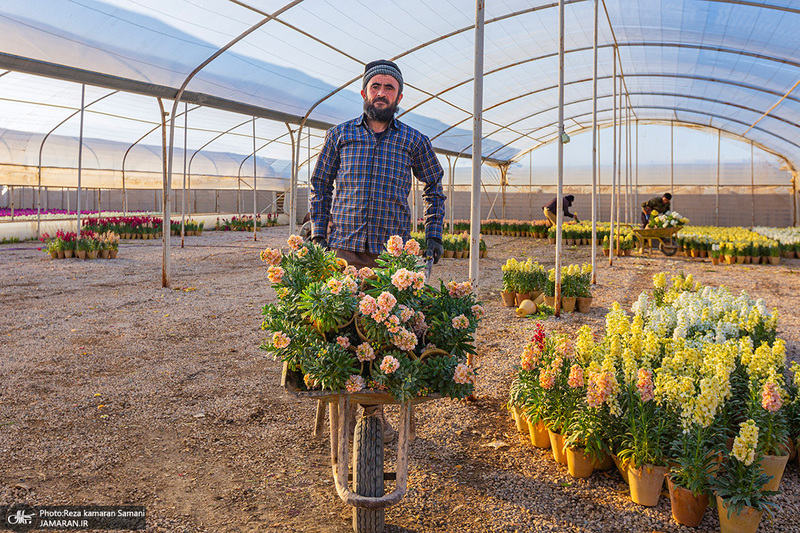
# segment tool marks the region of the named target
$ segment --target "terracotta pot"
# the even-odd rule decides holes
[[[457,259],[459,259],[463,257],[463,251],[458,250],[460,251],[454,251],[454,257]]]
[[[445,250],[443,255],[444,255],[445,258],[453,258],[454,254],[455,253],[451,250]]]
[[[520,306],[523,301],[526,300],[531,299],[529,294],[527,293],[519,293],[519,292],[515,294],[515,304],[516,306]]]
[[[735,256],[736,262],[736,264],[745,264],[746,256]]]
[[[109,250],[109,257],[110,259],[114,259],[117,257],[118,251],[117,249],[111,249],[113,250]]]
[[[513,411],[517,429],[521,433],[529,433],[529,431],[526,417],[525,416],[522,407],[516,406],[512,406]]]
[[[575,309],[576,301],[576,297],[562,297],[561,305],[564,312],[572,313]]]
[[[57,251],[53,251],[49,253],[51,259],[58,259],[59,255],[59,252]]]
[[[567,465],[567,460],[566,455],[564,449],[564,436],[560,434],[556,433],[549,429],[548,428],[548,433],[550,440],[553,456],[556,462]]]
[[[554,238],[548,238],[549,244],[554,244],[556,243],[556,239]]]
[[[528,421],[529,432],[532,445],[538,448],[550,448],[551,445],[549,435],[543,421],[539,420],[537,423],[533,424]]]
[[[593,297],[578,297],[576,303],[576,308],[579,313],[589,313]]]
[[[750,507],[746,507],[739,513],[732,513],[728,518],[728,510],[721,498],[717,494],[716,500],[720,526],[720,533],[755,533],[761,520],[763,512]]]
[[[697,496],[690,490],[674,484],[671,479],[667,477],[671,506],[673,519],[679,524],[690,527],[696,527],[700,525],[709,502],[709,497],[707,493]]]
[[[522,301],[520,305],[516,310],[517,316],[521,318],[530,315],[537,313],[537,307],[531,299],[527,299]]]
[[[724,256],[725,262],[726,264],[731,265],[729,264],[734,264],[736,260],[735,257],[736,256]]]
[[[608,453],[604,453],[602,459],[595,461],[594,466],[595,470],[599,470],[606,471],[616,467],[612,458]]]
[[[715,257],[713,256],[711,257],[712,263],[714,266],[718,265],[720,261],[719,257]]]
[[[617,468],[621,475],[623,479],[626,483],[629,483],[627,464],[627,462],[620,459],[616,454],[612,454],[611,457],[614,464]]]
[[[765,455],[760,463],[766,475],[771,476],[773,478],[764,485],[765,490],[773,491],[777,490],[784,472],[787,463],[789,459],[788,455],[779,456],[769,455]]]
[[[529,299],[533,301],[538,304],[537,300],[543,293],[540,291],[536,290],[529,293]]]
[[[760,259],[760,263],[763,264],[769,264],[771,263],[771,259],[770,256],[761,256]]]
[[[656,507],[668,468],[659,466],[649,465],[644,465],[640,468],[635,468],[629,464],[628,467],[628,479],[630,487],[631,499],[637,504],[649,507]]]
[[[67,258],[72,258],[74,255],[74,250],[65,250],[64,253],[64,257]]]
[[[769,264],[774,265],[778,265],[780,262],[780,257],[776,256],[769,256]]]
[[[555,296],[544,296],[544,303],[550,307],[554,307],[555,303]]]
[[[91,250],[93,251],[88,251],[86,254],[86,258],[89,259],[97,259],[98,255],[98,251],[96,250]]]
[[[99,251],[99,257],[102,259],[108,259],[109,257],[109,250],[105,250],[105,249]]]
[[[610,249],[604,248],[603,251],[604,256],[608,257],[610,253]]]
[[[515,307],[515,293],[511,292],[502,291],[501,294],[504,306],[509,307]]]
[[[63,250],[61,250],[57,252],[57,257],[60,259],[64,259],[65,257],[65,251]]]
[[[760,260],[760,256],[750,256],[750,263],[753,264],[759,264]]]
[[[794,252],[795,251],[783,251],[782,250],[781,255],[784,258],[791,259],[795,257]]]
[[[706,256],[708,255],[706,250],[699,250],[699,257],[704,258],[708,257]]]
[[[695,249],[691,249],[690,252],[690,257],[695,258],[699,257],[699,251]]]
[[[78,259],[82,260],[86,259],[86,252],[82,250],[76,250],[75,253],[75,257]]]
[[[566,450],[567,463],[569,474],[574,478],[586,478],[590,477],[594,469],[594,461],[587,456],[581,448],[571,447],[567,447]]]
[[[486,258],[488,254],[488,250],[481,250],[480,253],[480,257],[482,258]]]
[[[545,297],[543,293],[539,293],[539,294],[533,301],[538,307],[544,303],[545,303]]]

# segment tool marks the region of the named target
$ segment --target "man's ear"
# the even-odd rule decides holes
[[[398,96],[397,101],[398,106],[401,101],[403,97],[403,93],[400,93]]]
[[[361,95],[364,100],[367,100],[367,96],[365,90],[362,89],[360,92]]]

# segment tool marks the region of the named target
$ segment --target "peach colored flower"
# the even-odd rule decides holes
[[[348,338],[344,336],[338,336],[336,339],[336,343],[346,349],[350,346],[350,342]]]
[[[474,370],[468,364],[460,363],[455,367],[453,379],[456,383],[461,384],[465,384],[473,382],[474,378]]]
[[[385,356],[382,361],[380,365],[380,369],[386,374],[390,374],[395,372],[399,368],[400,364],[396,358],[392,356]]]
[[[303,238],[298,235],[290,235],[288,239],[287,238],[287,243],[291,249],[296,251],[303,247]]]
[[[365,381],[363,377],[359,375],[354,374],[349,377],[345,385],[345,387],[348,393],[354,393],[359,391],[365,388]]]
[[[388,292],[384,291],[378,296],[377,300],[377,304],[378,308],[382,310],[387,312],[391,312],[394,308],[397,302],[396,298],[392,294]]]
[[[654,395],[653,374],[652,370],[641,368],[638,371],[636,386],[641,399],[645,403],[654,399]]]
[[[269,267],[267,275],[270,281],[275,284],[279,284],[282,280],[285,273],[284,268],[274,265]]]
[[[399,257],[404,250],[403,241],[401,237],[397,235],[392,235],[389,239],[386,244],[387,252],[391,255],[395,257]]]
[[[332,295],[340,295],[343,285],[341,280],[334,278],[330,278],[326,284]]]
[[[375,359],[375,353],[373,347],[368,343],[362,343],[357,347],[356,352],[356,356],[359,362],[364,362],[371,361]]]
[[[377,310],[377,303],[374,297],[369,295],[365,295],[359,303],[359,309],[362,314],[366,315],[370,315]]]
[[[262,261],[266,262],[271,265],[279,265],[282,259],[282,254],[280,250],[276,249],[267,248],[261,252],[260,256]]]
[[[774,381],[770,380],[765,382],[761,392],[762,400],[762,407],[766,410],[772,412],[777,412],[782,406],[782,400],[778,386]]]
[[[281,349],[286,347],[290,344],[291,340],[285,333],[279,331],[274,333],[273,338],[273,346],[278,349]]]
[[[584,386],[584,375],[583,368],[577,364],[573,364],[570,369],[568,380],[568,385],[572,388],[580,388]]]
[[[469,319],[464,315],[462,314],[452,319],[452,325],[454,329],[466,329],[469,325]]]
[[[404,248],[406,252],[412,255],[420,255],[420,246],[418,242],[414,239],[409,239],[405,244],[405,248]]]

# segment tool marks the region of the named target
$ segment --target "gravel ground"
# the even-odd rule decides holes
[[[289,231],[280,227],[262,231],[256,244],[248,234],[212,232],[187,239],[187,247],[173,249],[171,289],[161,288],[161,246],[157,241],[122,244],[118,259],[111,261],[49,260],[31,244],[0,245],[0,296],[5,307],[0,323],[0,504],[139,504],[148,507],[148,532],[350,532],[352,511],[337,498],[331,474],[329,441],[311,439],[315,404],[285,394],[280,387],[280,365],[261,353],[260,306],[274,298],[257,253],[266,245],[283,245]],[[546,450],[534,449],[503,408],[514,365],[535,324],[500,304],[501,266],[507,257],[532,257],[552,267],[553,247],[534,239],[488,236],[489,258],[482,260],[478,294],[489,313],[478,332],[480,374],[476,402],[434,401],[417,407],[417,439],[411,446],[408,495],[386,512],[387,532],[537,532],[541,531],[622,532],[683,531],[671,518],[668,497],[662,497],[657,508],[644,508],[632,503],[617,471],[597,472],[587,480],[573,480]],[[640,292],[650,287],[652,274],[662,271],[693,273],[699,282],[746,291],[780,310],[779,336],[786,339],[789,357],[800,361],[800,292],[800,260],[782,260],[781,266],[712,266],[709,260],[658,256],[618,258],[613,269],[601,260],[591,313],[545,320],[547,330],[573,333],[585,322],[601,333],[605,314],[615,300],[628,309]],[[797,462],[788,467],[777,501],[783,508],[772,523],[762,521],[761,532],[800,532],[800,485]],[[466,280],[469,260],[443,260],[434,269],[434,278]],[[564,250],[564,263],[588,261],[589,246]],[[715,510],[708,510],[699,531],[718,531]]]

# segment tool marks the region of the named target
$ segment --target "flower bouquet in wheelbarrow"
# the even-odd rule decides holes
[[[474,333],[484,311],[474,296],[470,282],[440,282],[438,288],[425,284],[418,241],[391,236],[377,262],[378,267],[357,269],[313,243],[303,243],[299,236],[290,236],[286,250],[265,249],[260,256],[269,266],[267,275],[277,294],[277,303],[264,305],[262,329],[271,332],[261,347],[284,363],[283,385],[290,393],[330,403],[332,460],[337,491],[344,502],[354,506],[354,527],[356,531],[379,531],[383,529],[384,507],[400,501],[406,489],[411,407],[414,403],[444,397],[463,399],[474,392],[474,369],[466,363],[468,354],[475,354]],[[378,405],[401,403],[395,491],[384,496],[382,420],[374,414]],[[351,492],[348,481],[348,413],[351,403],[364,406],[365,416],[357,421],[354,438],[353,471],[354,488]]]

